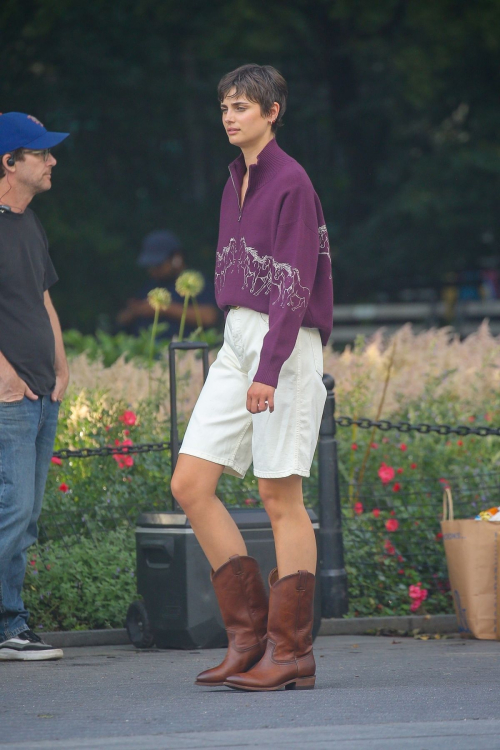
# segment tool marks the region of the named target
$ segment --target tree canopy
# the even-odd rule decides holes
[[[72,136],[55,152],[57,163],[51,195],[37,198],[33,205],[45,225],[61,281],[53,292],[64,325],[92,331],[105,314],[113,314],[139,282],[135,261],[143,235],[154,228],[172,228],[182,239],[192,265],[213,272],[220,195],[227,176],[227,163],[237,156],[221,129],[216,85],[223,73],[246,62],[275,65],[287,79],[290,93],[284,128],[278,134],[280,144],[306,168],[322,201],[333,252],[336,300],[347,302],[370,300],[377,289],[396,289],[406,278],[438,280],[445,272],[473,267],[481,256],[496,257],[500,231],[497,201],[499,157],[500,0],[421,0],[299,0],[258,2],[247,0],[121,0],[120,4],[97,0],[4,0],[0,9],[1,109],[32,112],[49,128],[70,131]]]

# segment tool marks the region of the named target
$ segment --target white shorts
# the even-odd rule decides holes
[[[180,451],[224,466],[224,472],[243,478],[253,459],[254,476],[264,478],[280,478],[295,474],[305,477],[310,476],[310,469],[315,451],[327,391],[322,383],[323,361],[322,345],[319,330],[312,328],[301,328],[293,352],[281,369],[274,400],[274,413],[266,412],[253,415],[246,409],[247,392],[258,368],[263,339],[269,328],[268,315],[245,308],[230,309],[226,321],[223,345],[209,371],[208,377],[193,411]]]

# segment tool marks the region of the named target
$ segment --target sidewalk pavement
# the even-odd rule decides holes
[[[193,685],[196,673],[216,663],[224,651],[135,651],[130,645],[68,648],[60,662],[19,663],[7,662],[0,663],[0,747],[10,750],[70,750],[85,749],[144,750],[182,750],[208,748],[288,748],[325,750],[500,750],[500,642],[446,638],[424,641],[411,638],[352,636],[320,636],[314,645],[319,673],[315,690],[268,693],[242,693],[221,688],[205,689]]]

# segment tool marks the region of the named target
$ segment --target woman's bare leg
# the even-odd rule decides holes
[[[174,496],[185,512],[200,544],[213,569],[216,570],[233,555],[247,555],[246,545],[236,524],[225,507],[216,495],[216,488],[224,467],[218,464],[186,454],[180,454],[172,480],[171,489]]]
[[[278,567],[279,578],[295,573],[299,570],[306,570],[316,575],[317,553],[316,541],[313,528],[304,504],[302,490],[302,478],[296,474],[288,477],[276,479],[259,479],[259,492],[265,508],[270,518],[274,536]]]

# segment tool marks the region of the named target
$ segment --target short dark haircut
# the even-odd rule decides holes
[[[6,153],[13,157],[15,161],[20,161],[24,160],[24,148],[19,148],[17,149]],[[5,169],[2,162],[3,157],[5,154],[0,155],[0,179],[4,178],[6,174]]]
[[[282,75],[273,67],[268,65],[262,66],[255,64],[246,64],[224,75],[217,86],[218,98],[221,104],[231,89],[235,88],[234,96],[244,95],[250,100],[260,105],[263,116],[267,116],[276,101],[280,106],[278,116],[272,126],[273,133],[283,124],[282,119],[286,109],[288,90],[286,82]]]

